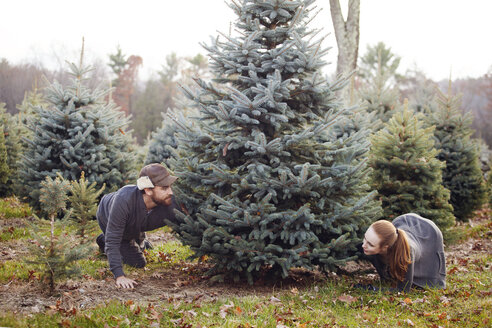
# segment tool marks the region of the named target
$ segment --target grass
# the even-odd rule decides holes
[[[146,257],[148,264],[159,264],[158,267],[171,267],[184,261],[193,254],[189,246],[183,246],[178,240],[173,240],[166,243],[161,244],[157,245],[152,249],[146,252]]]
[[[7,198],[0,199],[0,219],[16,218],[20,218],[25,217],[32,215],[32,211],[30,207],[26,204],[20,202],[18,198],[14,197],[9,197]]]
[[[32,215],[32,211],[28,205],[20,202],[17,197],[10,197],[6,198],[0,199],[0,219],[5,221],[0,227],[0,242],[12,240],[22,239],[29,238],[29,229],[25,225],[19,226],[18,220],[8,220],[15,218],[15,219],[28,217],[28,216]]]
[[[0,232],[0,242],[8,241],[9,240],[26,239],[30,237],[29,229],[25,228],[20,228],[12,226],[7,226],[9,227],[4,227]]]
[[[12,281],[23,282],[27,282],[38,279],[42,268],[38,265],[26,263],[24,260],[28,260],[32,257],[25,257],[14,260],[7,260],[0,263],[0,283],[4,284]],[[77,261],[76,264],[83,268],[82,279],[103,279],[108,277],[112,277],[112,275],[108,268],[107,260],[105,257],[97,256],[96,253],[90,258]]]
[[[59,302],[38,313],[25,315],[15,314],[16,309],[0,314],[0,326],[14,327],[218,327],[367,327],[482,327],[491,325],[489,315],[492,311],[492,253],[482,253],[470,257],[453,259],[448,264],[447,288],[443,290],[414,290],[409,293],[372,292],[353,288],[353,284],[359,282],[357,277],[336,276],[304,288],[295,288],[257,295],[228,295],[228,285],[224,285],[224,294],[212,297],[176,298],[164,299],[151,303],[134,300],[118,301],[114,300],[83,309]],[[164,267],[179,270],[188,265],[187,258],[192,254],[191,250],[174,239],[165,243],[155,245],[154,249],[146,251],[148,270],[136,269],[125,266],[125,271],[130,274],[151,275],[154,271]],[[19,259],[0,262],[0,283],[5,285],[14,280],[20,284],[36,280],[38,267],[26,264]],[[464,224],[453,228],[456,242],[465,240],[470,237],[490,240],[492,224],[489,211],[475,226]],[[98,255],[98,250],[89,258],[78,262],[84,269],[83,279],[102,280],[112,276],[109,270],[106,257]],[[67,224],[64,231],[74,235],[76,228]],[[11,239],[24,239],[23,234],[13,231]],[[96,237],[91,234],[88,238]]]
[[[352,280],[336,279],[321,285],[314,285],[304,290],[291,289],[266,296],[220,297],[210,301],[198,301],[171,299],[156,303],[142,303],[131,301],[111,301],[94,308],[80,311],[59,306],[52,308],[46,313],[30,315],[24,318],[12,314],[0,315],[0,325],[12,327],[102,327],[106,324],[111,327],[258,327],[437,327],[480,327],[490,325],[489,314],[492,309],[490,294],[492,283],[490,268],[492,257],[470,259],[465,266],[460,265],[460,270],[454,270],[451,265],[447,290],[414,291],[407,294],[378,293],[351,289]]]
[[[24,263],[20,260],[10,260],[4,261],[0,263],[0,283],[4,284],[8,282],[13,280],[24,281],[28,281],[32,279],[35,279],[36,275],[34,274],[40,269],[37,266]]]

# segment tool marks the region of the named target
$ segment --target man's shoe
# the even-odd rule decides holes
[[[104,247],[105,249],[105,239],[104,234],[101,234],[96,238],[96,242],[99,248],[99,250],[101,254],[105,254]]]
[[[143,249],[145,249],[150,250],[148,249],[153,249],[153,246],[151,242],[145,239],[143,243]]]

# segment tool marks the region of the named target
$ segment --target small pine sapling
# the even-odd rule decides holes
[[[96,184],[95,180],[91,185],[85,178],[85,172],[82,171],[80,179],[77,181],[72,181],[70,185],[70,195],[68,199],[70,203],[72,211],[72,218],[77,224],[77,233],[82,239],[82,244],[87,233],[89,233],[93,231],[95,227],[93,219],[96,215],[98,198],[105,189],[105,183],[98,191],[96,188]]]
[[[54,293],[56,280],[65,277],[70,277],[80,273],[80,269],[75,262],[86,257],[92,249],[87,244],[77,245],[69,235],[63,231],[64,224],[55,224],[61,221],[54,222],[59,212],[66,211],[67,194],[69,187],[69,183],[59,176],[53,180],[48,176],[41,184],[41,190],[40,198],[41,206],[48,215],[50,222],[48,230],[44,220],[37,218],[31,226],[33,229],[34,242],[31,246],[30,258],[25,262],[42,266],[41,279],[48,285],[50,294]],[[61,229],[61,233],[54,233],[57,229]]]

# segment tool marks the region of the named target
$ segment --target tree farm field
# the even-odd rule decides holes
[[[245,281],[231,281],[217,282],[204,274],[212,266],[204,259],[191,261],[187,258],[193,253],[178,241],[169,228],[165,227],[147,234],[154,248],[145,252],[148,264],[144,269],[125,268],[126,273],[138,282],[138,286],[130,290],[118,289],[108,268],[107,260],[95,247],[91,256],[77,263],[82,267],[81,277],[57,280],[55,292],[51,296],[40,278],[39,267],[28,263],[30,255],[27,245],[35,242],[30,235],[31,212],[29,208],[14,198],[1,199],[0,211],[0,326],[12,327],[256,327],[490,327],[490,314],[492,310],[492,229],[491,210],[486,208],[476,212],[473,219],[452,228],[452,240],[446,242],[447,286],[446,290],[414,290],[408,293],[373,292],[354,288],[354,284],[360,283],[378,285],[377,276],[370,265],[363,262],[349,262],[338,274],[294,269],[284,281],[266,276],[250,285]],[[68,222],[63,232],[55,230],[55,234],[71,234],[74,229]],[[98,231],[94,230],[88,238],[93,241]]]

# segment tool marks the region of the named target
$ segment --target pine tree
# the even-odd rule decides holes
[[[167,113],[162,115],[163,119],[161,128],[152,133],[152,137],[149,143],[149,149],[145,160],[145,164],[156,163],[163,163],[167,166],[169,166],[167,162],[170,157],[177,157],[176,148],[179,146],[175,135],[177,128],[174,121],[170,117],[180,116],[182,120],[186,120],[185,115],[185,111],[178,112],[170,109]]]
[[[169,107],[174,105],[173,95],[169,94],[169,90],[161,81],[154,79],[149,79],[145,85],[145,89],[138,91],[135,96],[134,106],[134,111],[132,114],[132,128],[139,142],[141,143],[150,136],[152,132],[159,129],[162,119],[162,115]]]
[[[10,114],[6,112],[5,104],[0,102],[0,132],[2,135],[0,142],[0,154],[5,153],[0,160],[0,173],[0,196],[12,195],[14,191],[13,188],[18,176],[18,163],[22,150],[19,135],[20,128],[19,125],[14,118]]]
[[[126,58],[127,56],[123,53],[121,48],[119,44],[116,49],[116,53],[112,54],[109,54],[109,61],[108,65],[111,69],[115,75],[116,77],[112,82],[113,86],[118,86],[119,81],[118,79],[120,75],[126,67],[128,63],[128,59]]]
[[[172,156],[172,150],[168,149],[168,147],[175,148],[177,147],[177,143],[176,139],[174,135],[176,130],[176,128],[171,120],[164,119],[161,128],[155,132],[152,133],[152,138],[149,144],[149,151],[145,160],[145,164],[156,163],[165,163],[168,158]]]
[[[481,169],[484,175],[486,175],[490,170],[491,165],[492,167],[492,151],[487,144],[484,139],[480,138],[478,141],[479,145],[480,153],[479,157],[481,165]]]
[[[368,226],[376,217],[377,209],[364,213],[374,195],[362,179],[367,173],[366,162],[362,159],[368,145],[354,137],[337,139],[333,127],[341,124],[341,102],[335,98],[335,91],[347,84],[346,80],[329,83],[323,78],[320,70],[325,64],[321,57],[328,51],[321,48],[322,39],[315,40],[319,31],[308,29],[313,1],[245,0],[228,4],[237,13],[239,36],[223,35],[206,48],[210,53],[214,84],[197,79],[197,91],[184,86],[184,92],[198,107],[201,119],[193,121],[175,117],[178,157],[168,159],[169,164],[179,178],[172,190],[182,205],[177,222],[168,222],[184,243],[191,246],[198,258],[206,254],[215,264],[213,271],[219,278],[230,273],[236,280],[245,275],[250,282],[266,271],[286,277],[292,267],[333,269],[356,256],[356,247]]]
[[[28,147],[25,139],[30,139],[31,135],[30,130],[27,128],[28,122],[35,120],[36,121],[40,118],[36,116],[36,108],[41,106],[45,107],[49,105],[44,101],[43,94],[38,90],[37,86],[34,86],[33,90],[26,93],[22,102],[22,103],[16,106],[19,112],[16,116],[17,121],[20,126],[20,134],[23,151]]]
[[[396,72],[399,66],[401,58],[392,52],[390,47],[387,47],[383,42],[379,42],[375,45],[368,45],[365,54],[360,59],[358,74],[363,84],[369,84],[373,81],[375,76],[379,75],[388,77],[388,83],[394,86],[400,77],[400,75]]]
[[[149,146],[151,141],[150,136],[145,140],[143,145],[138,145],[140,144],[136,143],[132,146],[134,146],[132,150],[136,156],[136,167],[139,168],[143,167],[145,165],[145,161],[148,155],[149,151]]]
[[[386,123],[393,115],[397,110],[399,103],[399,91],[395,86],[396,72],[399,62],[399,57],[394,58],[394,55],[381,42],[371,49],[369,46],[367,54],[361,58],[361,77],[362,85],[359,90],[359,97],[364,101],[367,112],[374,113],[374,119],[372,123],[372,130],[377,131],[382,128],[382,123]]]
[[[82,171],[80,179],[77,181],[72,181],[70,187],[70,193],[69,200],[72,211],[72,216],[75,220],[78,228],[77,232],[81,237],[83,239],[86,233],[94,230],[95,226],[90,222],[95,218],[97,209],[98,198],[104,190],[105,185],[98,190],[95,189],[96,182],[89,183],[85,178],[85,173]]]
[[[71,84],[65,87],[55,82],[46,91],[46,100],[50,106],[39,106],[34,109],[39,118],[35,121],[32,120],[27,124],[32,133],[28,148],[22,159],[21,168],[21,177],[26,188],[24,196],[28,196],[33,206],[38,206],[37,201],[39,197],[39,186],[46,176],[55,177],[59,171],[66,180],[77,180],[83,170],[89,183],[96,182],[99,189],[105,183],[110,192],[135,179],[135,156],[129,151],[133,141],[130,134],[124,131],[129,122],[115,107],[113,102],[106,103],[104,99],[109,90],[92,90],[87,87],[84,82],[90,68],[83,66],[82,60],[83,56],[83,50],[79,65],[70,64],[70,70],[73,77]]]
[[[14,121],[17,123],[18,131],[18,135],[20,142],[20,148],[19,155],[16,161],[17,164],[16,173],[20,167],[20,163],[22,156],[28,149],[28,140],[32,138],[33,134],[28,127],[28,122],[38,122],[39,117],[38,116],[35,109],[41,106],[47,106],[48,104],[44,101],[43,96],[39,91],[35,85],[32,91],[26,92],[23,100],[21,104],[16,106],[19,111],[14,117]],[[12,191],[17,195],[27,195],[29,192],[27,187],[22,183],[22,179],[19,179],[17,174],[13,179]]]
[[[450,192],[450,202],[453,207],[456,220],[467,221],[472,217],[474,211],[480,208],[486,200],[486,188],[481,169],[479,145],[475,139],[470,139],[473,133],[472,124],[472,117],[470,113],[461,114],[461,96],[451,94],[451,81],[450,81],[447,95],[437,88],[437,98],[438,108],[428,118],[427,123],[436,127],[434,131],[435,146],[439,152],[437,158],[446,164],[443,170],[443,184]]]
[[[68,198],[67,194],[69,187],[69,183],[58,175],[54,180],[48,177],[40,184],[41,190],[40,202],[44,212],[48,213],[50,223],[48,236],[46,236],[45,224],[39,218],[31,225],[35,243],[30,246],[30,256],[25,262],[40,265],[44,268],[41,274],[42,279],[49,287],[51,295],[55,289],[55,282],[59,279],[65,277],[70,277],[80,273],[80,269],[75,262],[79,260],[87,257],[92,250],[88,244],[78,245],[69,235],[62,233],[55,236],[55,219],[58,214],[66,209],[66,203]],[[65,222],[58,225],[63,227]]]
[[[7,183],[10,173],[9,167],[7,161],[8,157],[7,156],[7,149],[5,143],[5,137],[4,126],[0,124],[0,183],[2,187],[3,190],[3,186]]]
[[[395,114],[385,126],[385,127],[373,136],[370,158],[370,164],[374,169],[372,177],[374,187],[380,193],[385,218],[392,219],[400,215],[411,212],[416,213],[433,221],[443,230],[454,224],[453,208],[449,203],[449,192],[442,184],[442,169],[445,164],[436,158],[438,151],[434,148],[433,133],[434,127],[422,128],[422,123],[415,114],[408,110],[406,103],[403,111]]]
[[[488,204],[492,209],[492,152],[484,140],[480,138],[480,157],[481,167],[483,174],[484,179],[486,182],[486,187],[488,195]]]
[[[426,115],[437,107],[436,104],[434,88],[436,87],[436,83],[427,77],[424,72],[423,72],[417,68],[412,68],[406,72],[405,76],[399,79],[399,85],[402,92],[402,98],[407,98],[409,102],[409,108],[415,112],[423,113]]]
[[[490,208],[492,208],[492,164],[489,171],[487,175],[485,176],[488,193],[488,203]]]

